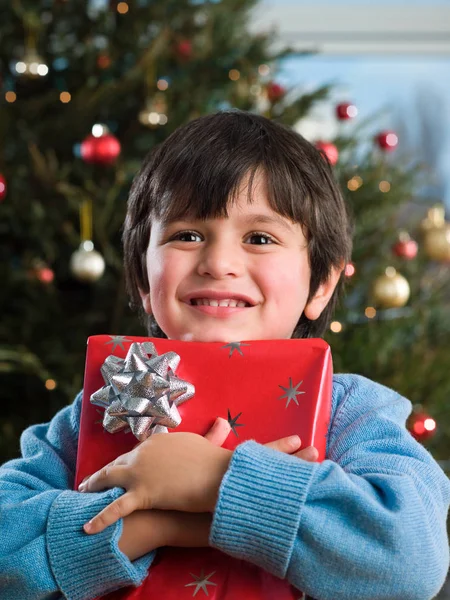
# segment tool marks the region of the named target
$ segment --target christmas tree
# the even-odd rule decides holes
[[[45,0],[34,2],[15,0],[4,13],[0,25],[1,80],[0,227],[2,238],[2,324],[1,369],[0,462],[18,454],[18,435],[28,424],[47,421],[82,388],[86,338],[97,333],[143,335],[143,327],[129,308],[124,283],[120,237],[129,186],[145,154],[180,125],[197,116],[229,108],[254,111],[292,127],[329,93],[328,86],[301,96],[277,82],[277,66],[287,52],[273,54],[270,34],[251,35],[248,28],[255,1],[247,0],[149,2],[145,0],[122,2],[91,0],[82,6],[72,2]],[[399,163],[395,151],[398,139],[394,131],[381,131],[375,139],[366,139],[363,127],[349,131],[345,127],[335,140],[313,140],[332,163],[354,214],[356,226],[353,260],[346,272],[348,292],[326,337],[332,348],[336,371],[357,372],[394,388],[418,405],[410,427],[440,461],[450,457],[450,417],[446,403],[450,390],[446,358],[450,327],[448,262],[450,258],[449,228],[437,198],[419,198],[419,165]],[[343,123],[356,118],[357,108],[348,102],[336,106],[336,119]]]

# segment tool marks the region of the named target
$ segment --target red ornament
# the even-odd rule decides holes
[[[1,201],[5,198],[6,194],[7,187],[6,184],[6,180],[4,176],[0,173],[0,201]]]
[[[329,142],[317,141],[315,144],[316,148],[324,153],[330,163],[334,165],[338,162],[339,154],[337,147],[333,144]]]
[[[183,40],[179,42],[178,42],[176,46],[176,52],[179,58],[186,60],[190,59],[192,55],[192,42],[189,40]]]
[[[273,82],[269,82],[266,89],[267,91],[267,96],[270,102],[275,102],[283,98],[286,93],[286,89],[279,84]]]
[[[345,268],[344,273],[346,277],[351,277],[355,274],[356,270],[354,264],[350,262],[345,266]]]
[[[339,120],[347,120],[356,117],[358,110],[356,106],[350,103],[341,103],[336,106],[336,115]]]
[[[111,59],[109,55],[105,53],[98,55],[97,62],[97,66],[101,69],[107,69],[111,64]]]
[[[376,142],[381,149],[389,152],[395,150],[398,144],[398,137],[396,133],[392,131],[383,131],[378,134],[375,138]]]
[[[416,412],[411,415],[408,428],[413,437],[419,441],[425,440],[431,437],[435,434],[436,430],[436,421],[425,412]]]
[[[35,270],[35,275],[37,279],[43,283],[49,284],[50,283],[54,280],[54,274],[53,270],[48,267],[43,267]]]
[[[395,255],[399,257],[403,258],[407,260],[413,260],[417,255],[418,249],[418,245],[416,241],[410,238],[409,234],[406,232],[401,232],[399,236],[399,240],[392,246],[392,250]]]
[[[108,132],[99,136],[89,135],[82,141],[80,150],[82,159],[87,163],[102,165],[110,165],[115,162],[121,151],[121,145],[115,136]]]

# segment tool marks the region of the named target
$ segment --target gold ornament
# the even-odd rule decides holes
[[[95,282],[102,276],[105,268],[105,262],[101,254],[95,250],[92,241],[88,240],[84,240],[81,244],[78,250],[73,253],[70,262],[70,269],[75,278],[84,282]]]
[[[164,125],[168,122],[167,111],[167,105],[164,93],[156,93],[153,98],[149,98],[146,103],[145,107],[139,114],[139,121],[144,125],[151,128],[155,128],[159,126]]]
[[[427,215],[421,223],[421,228],[424,233],[429,230],[443,227],[445,223],[445,207],[441,204],[436,204],[427,211]]]
[[[422,221],[421,226],[423,234],[423,245],[425,253],[430,259],[442,262],[450,262],[450,223],[445,221],[445,210],[443,205],[436,205],[428,210],[426,218]]]
[[[374,283],[372,292],[375,302],[383,308],[399,308],[404,306],[408,301],[410,294],[410,287],[407,279],[400,274],[392,267],[387,267],[384,274],[378,277]]]

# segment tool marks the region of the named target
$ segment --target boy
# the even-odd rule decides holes
[[[89,598],[141,580],[154,557],[153,549],[163,545],[212,545],[221,551],[256,564],[318,599],[431,599],[441,587],[448,567],[448,547],[445,523],[450,496],[450,483],[428,453],[404,429],[411,405],[395,392],[357,375],[334,376],[332,413],[327,440],[327,461],[317,464],[313,448],[298,452],[300,440],[280,440],[268,448],[249,440],[232,453],[219,446],[229,431],[220,420],[206,438],[187,433],[157,434],[83,482],[79,492],[71,492],[79,422],[80,398],[58,414],[49,425],[38,425],[25,432],[21,441],[24,458],[5,464],[0,473],[2,543],[0,547],[0,586],[5,598],[55,598],[61,593],[70,598]],[[149,320],[149,334],[174,339],[225,342],[296,337],[319,337],[329,322],[351,249],[350,232],[345,206],[328,165],[315,148],[293,132],[262,117],[235,111],[202,117],[177,130],[147,158],[132,187],[124,233],[125,267],[132,303],[141,306]],[[20,521],[27,520],[27,532],[20,531]]]

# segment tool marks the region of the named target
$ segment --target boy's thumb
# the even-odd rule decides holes
[[[229,422],[225,418],[218,417],[212,426],[210,430],[203,436],[215,445],[220,446],[224,443],[230,432],[231,428]]]

